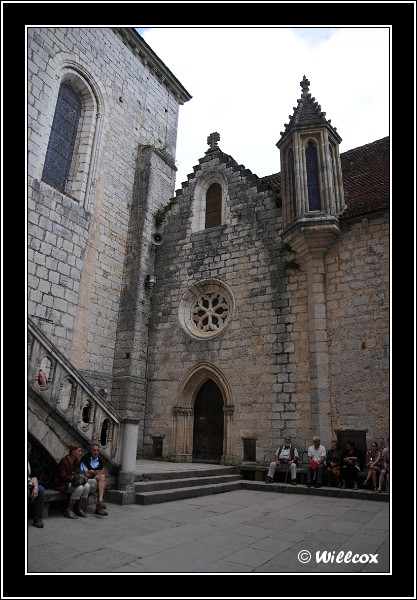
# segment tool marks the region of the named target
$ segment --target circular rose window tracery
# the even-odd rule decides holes
[[[190,334],[195,337],[204,338],[210,338],[221,332],[230,320],[233,312],[234,303],[231,290],[221,280],[210,279],[204,280],[192,286],[184,295],[180,303],[179,310],[179,316],[182,327]]]

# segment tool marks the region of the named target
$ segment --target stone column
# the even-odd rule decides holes
[[[311,424],[312,428],[312,435],[319,435],[324,445],[329,445],[333,436],[332,432],[329,385],[329,364],[325,286],[325,256],[327,252],[341,233],[340,225],[335,217],[329,215],[316,219],[299,219],[292,229],[287,229],[284,239],[303,261],[307,279],[310,373]]]
[[[234,459],[237,458],[232,455],[233,442],[232,437],[232,428],[234,409],[234,405],[226,405],[223,407],[224,415],[224,442],[225,446],[224,450],[224,454],[221,459],[221,463],[226,465],[235,463]]]
[[[121,469],[118,480],[118,488],[121,490],[126,490],[133,486],[135,478],[138,429],[138,420],[130,419],[124,419],[122,426],[122,433],[121,438],[123,442],[121,454]]]
[[[174,456],[176,462],[191,463],[192,459],[193,433],[193,421],[194,409],[187,407],[179,407],[177,406],[173,408],[174,416]]]
[[[309,336],[310,376],[311,420],[313,435],[318,435],[329,445],[332,436],[330,405],[328,361],[329,363],[325,291],[325,276],[324,261],[323,256],[306,260],[308,311]]]

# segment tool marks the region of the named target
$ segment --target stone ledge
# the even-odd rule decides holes
[[[349,489],[345,489],[323,486],[317,489],[313,487],[307,488],[305,484],[294,486],[290,484],[274,483],[267,484],[262,482],[242,480],[241,485],[241,489],[262,491],[269,491],[277,493],[281,493],[298,494],[324,497],[347,498],[373,501],[384,502],[389,502],[390,494],[386,492],[376,493],[362,489],[357,490]]]
[[[108,490],[107,488],[105,497],[108,502],[120,505],[135,504],[135,490]]]

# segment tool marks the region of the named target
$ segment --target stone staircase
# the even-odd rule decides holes
[[[189,464],[185,470],[179,464],[177,469],[172,467],[167,471],[156,470],[153,472],[148,470],[143,473],[137,473],[133,488],[133,490],[106,490],[106,498],[108,502],[113,502],[117,504],[134,504],[147,505],[182,499],[215,494],[240,489],[243,478],[238,467],[232,466],[217,466],[213,468],[208,467],[192,469]]]
[[[142,505],[146,505],[165,502],[175,500],[209,495],[226,492],[241,488],[242,477],[237,467],[225,467],[220,469],[189,472],[174,472],[158,474],[158,479],[151,478],[134,482],[134,493],[135,503]]]
[[[153,470],[151,465],[150,470],[137,473],[133,488],[129,490],[106,489],[106,502],[122,505],[135,503],[143,506],[177,500],[210,495],[236,490],[251,490],[256,491],[306,495],[320,497],[349,498],[357,500],[366,500],[384,502],[389,502],[390,494],[386,492],[379,494],[375,494],[369,489],[362,489],[356,490],[323,487],[319,489],[309,488],[302,484],[295,486],[288,483],[277,483],[267,484],[263,481],[246,479],[242,474],[241,468],[236,466],[217,466],[213,468],[207,467],[194,469],[190,464],[184,471],[184,465],[173,466],[171,462],[169,471]],[[45,508],[44,517],[48,516],[48,509],[63,511],[68,501],[68,495],[47,488],[45,499]],[[94,501],[90,497],[89,504]]]

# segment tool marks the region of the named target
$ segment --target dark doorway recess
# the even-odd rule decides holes
[[[220,463],[223,452],[224,420],[223,405],[223,398],[219,387],[210,379],[203,384],[195,400],[194,413],[193,446],[193,462],[197,462]]]

